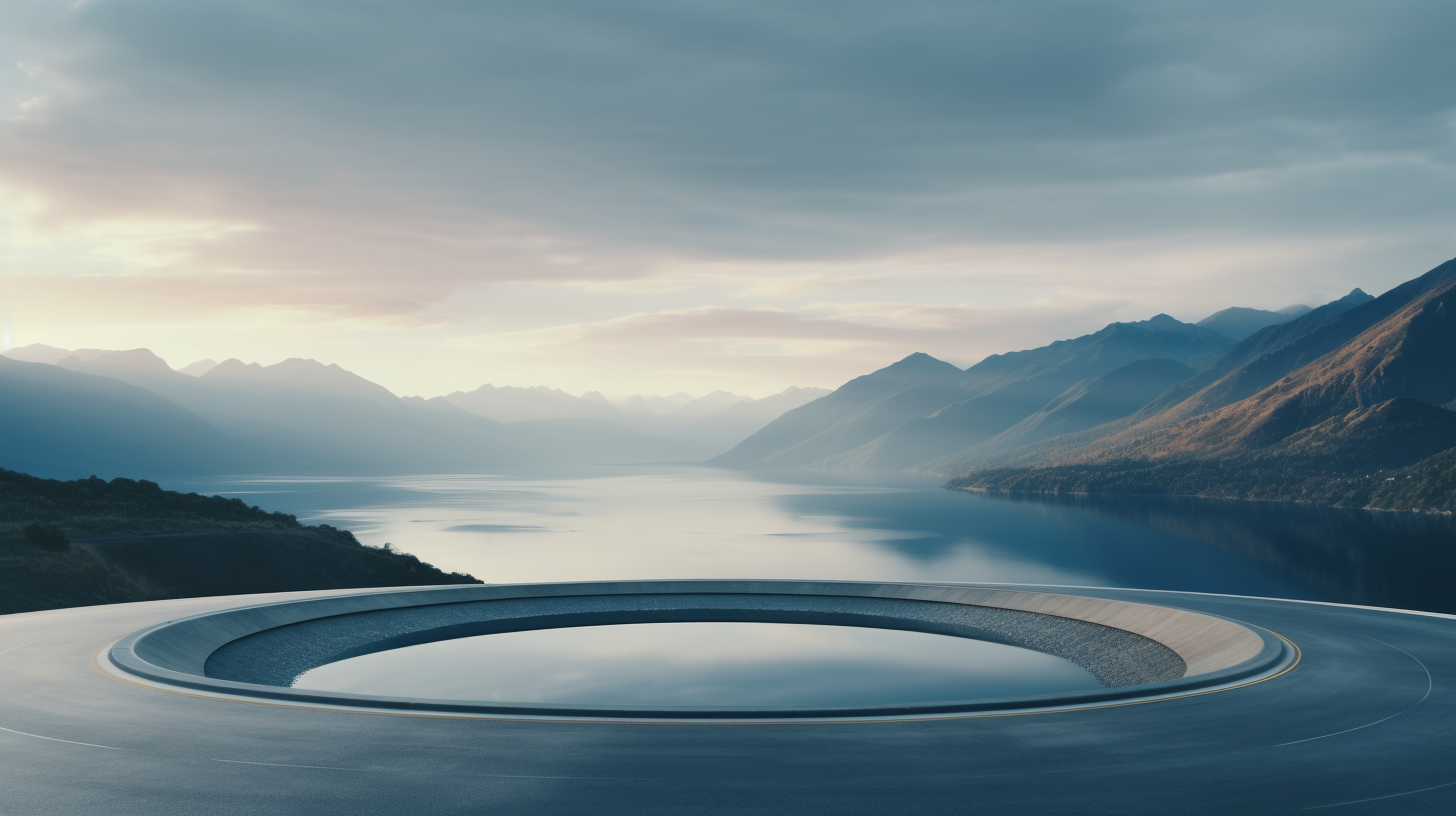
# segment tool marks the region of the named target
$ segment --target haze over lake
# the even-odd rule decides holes
[[[390,543],[444,569],[468,572],[490,583],[672,578],[806,578],[860,580],[1029,583],[1181,590],[1279,597],[1456,612],[1445,582],[1456,562],[1448,545],[1456,529],[1450,517],[1317,508],[1292,504],[1147,498],[1005,499],[943,489],[935,479],[880,477],[859,480],[828,475],[761,476],[700,466],[643,466],[590,467],[552,473],[350,478],[240,478],[172,486],[241,497],[248,503],[353,530],[367,545]]]

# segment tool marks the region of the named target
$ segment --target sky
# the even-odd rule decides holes
[[[0,336],[5,347],[151,348],[177,367],[205,357],[270,363],[296,356],[337,363],[403,394],[436,395],[488,383],[624,393],[728,390],[759,397],[792,385],[830,387],[919,350],[964,366],[992,353],[1032,347],[1163,312],[1192,321],[1225,307],[1318,304],[1360,287],[1375,295],[1456,255],[1456,5],[1448,2],[1041,2],[793,0],[410,0],[9,0],[0,6]]]

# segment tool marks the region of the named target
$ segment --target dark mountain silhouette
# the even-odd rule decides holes
[[[1026,419],[1081,381],[1102,376],[1138,360],[1165,358],[1186,365],[1202,364],[1229,346],[1231,341],[1217,333],[1161,315],[1145,321],[1111,324],[1098,332],[1036,349],[992,356],[964,371],[923,354],[915,354],[885,369],[852,381],[828,396],[779,418],[713,463],[739,467],[824,467],[842,469],[901,470],[985,441]]]

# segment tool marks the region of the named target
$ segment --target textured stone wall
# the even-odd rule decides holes
[[[421,643],[493,633],[558,627],[681,621],[750,621],[829,624],[908,630],[979,639],[1022,647],[1062,657],[1087,669],[1106,687],[1119,688],[1182,678],[1188,667],[1176,651],[1146,636],[1094,622],[1015,609],[900,598],[799,594],[666,593],[653,594],[574,595],[461,602],[367,611],[308,620],[265,630],[227,643],[207,657],[204,671],[209,678],[284,687],[308,669],[350,657]]]

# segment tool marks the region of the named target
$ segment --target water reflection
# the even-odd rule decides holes
[[[424,476],[371,479],[236,479],[220,484],[167,486],[240,496],[251,503],[348,528],[372,545],[388,542],[446,569],[465,571],[491,582],[672,578],[793,578],[1034,583],[1170,589],[1284,597],[1456,612],[1456,594],[1448,589],[1456,567],[1456,525],[1447,517],[1323,509],[1284,504],[1138,498],[1013,500],[948,491],[929,479],[859,480],[816,474],[796,480],[696,467],[632,466],[539,475]]]
[[[1005,645],[923,633],[821,625],[713,622],[614,625],[499,634],[432,643],[353,658],[314,669],[299,678],[294,687],[388,696],[500,702],[534,702],[612,706],[735,706],[814,707],[864,706],[1020,696],[1102,688],[1087,671],[1061,658]]]
[[[1250,572],[1258,571],[1279,576],[1293,588],[1283,596],[1380,606],[1456,613],[1456,524],[1450,516],[1315,507],[1290,503],[1123,497],[1083,498],[1045,498],[1007,499],[1016,506],[1095,514],[1166,538],[1170,546],[1204,548],[1232,556]],[[1184,588],[1183,583],[1210,591],[1203,582],[1186,575],[1182,581],[1169,577],[1167,588]]]

